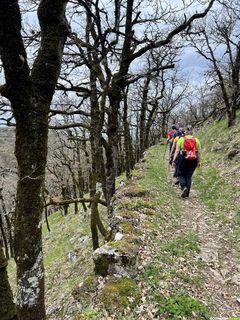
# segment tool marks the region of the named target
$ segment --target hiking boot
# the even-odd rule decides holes
[[[187,187],[185,187],[184,186],[183,191],[181,195],[182,198],[184,198],[188,197],[189,193],[189,191]]]
[[[175,185],[179,185],[180,183],[181,182],[177,180],[174,184]]]

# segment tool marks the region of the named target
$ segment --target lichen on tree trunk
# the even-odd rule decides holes
[[[68,31],[65,15],[67,0],[42,0],[39,5],[38,14],[41,30],[41,44],[35,61],[32,68],[31,75],[21,34],[21,16],[17,0],[0,1],[0,50],[6,81],[5,90],[1,92],[10,102],[16,122],[16,132],[15,153],[18,165],[18,178],[14,241],[15,249],[15,258],[17,266],[17,312],[20,320],[45,320],[44,289],[44,274],[42,248],[41,220],[43,208],[42,190],[44,183],[47,152],[48,126],[48,119],[49,109],[57,81],[60,72],[63,49]]]

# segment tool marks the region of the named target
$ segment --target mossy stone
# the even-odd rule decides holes
[[[124,193],[125,196],[130,197],[142,197],[146,195],[147,193],[147,192],[143,187],[136,185],[131,185]]]
[[[150,208],[146,208],[148,209],[144,210],[144,214],[150,216],[151,216],[155,215],[156,211]]]
[[[113,278],[108,280],[107,284],[104,287],[101,293],[100,297],[100,301],[104,306],[107,310],[111,311],[116,310],[122,310],[128,307],[133,307],[139,302],[140,298],[140,291],[136,283],[133,279],[127,278]],[[131,297],[131,299],[128,298]]]
[[[91,300],[91,296],[96,292],[98,283],[95,275],[89,275],[83,282],[80,286],[77,286],[74,290],[73,288],[72,294],[75,299],[76,300],[82,302],[89,303]]]
[[[134,236],[141,236],[143,232],[141,230],[134,226],[132,222],[130,221],[126,221],[128,222],[124,222],[119,224],[119,228],[122,232],[122,233],[126,235],[126,234]]]
[[[136,178],[137,177],[141,177],[142,173],[140,170],[135,169],[131,171],[131,176]]]
[[[130,255],[136,255],[138,251],[138,246],[132,242],[127,241],[123,239],[124,240],[118,241],[112,241],[108,243],[108,245],[118,250],[120,253]]]
[[[123,210],[125,211],[121,211],[119,212],[119,216],[120,216],[125,219],[134,220],[139,219],[139,213],[137,211],[129,210]]]

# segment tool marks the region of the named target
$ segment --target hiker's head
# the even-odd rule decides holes
[[[186,131],[181,127],[177,130],[176,135],[177,136],[179,136],[180,137],[184,135],[184,131]]]
[[[173,131],[174,130],[177,129],[176,125],[175,124],[171,126],[173,127],[171,127]]]
[[[191,125],[187,125],[185,130],[185,134],[192,134],[193,132],[193,127]]]

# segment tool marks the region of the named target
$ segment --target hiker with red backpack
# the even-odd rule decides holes
[[[192,176],[197,166],[200,166],[201,155],[200,153],[201,145],[199,139],[195,138],[192,134],[193,134],[193,130],[191,126],[187,126],[185,132],[185,136],[180,138],[177,142],[176,147],[175,153],[173,159],[173,166],[176,166],[176,161],[178,158],[178,178],[182,191],[181,197],[184,198],[189,197],[190,190],[192,181]]]

